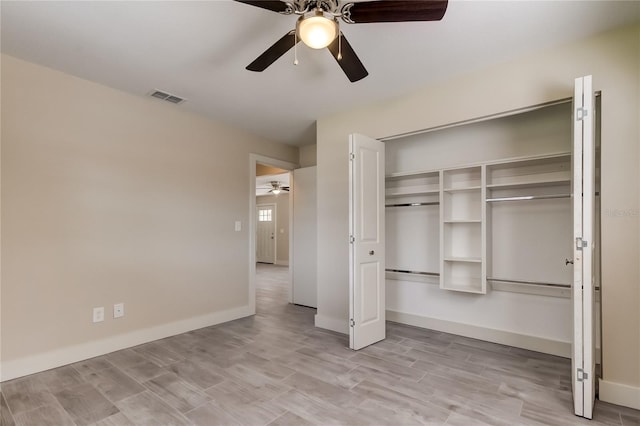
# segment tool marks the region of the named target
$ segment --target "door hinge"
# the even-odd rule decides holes
[[[354,319],[350,319],[349,321],[350,327],[354,327],[355,326],[355,322]]]
[[[349,160],[352,161],[355,159],[355,155],[354,153],[350,153],[349,156]]]
[[[588,114],[588,109],[580,107],[576,109],[576,120],[578,121],[582,121]]]
[[[588,247],[588,242],[579,237],[577,238],[576,239],[576,249],[579,250],[584,250],[582,249]]]
[[[582,382],[588,379],[589,376],[587,372],[585,372],[582,368],[578,368],[577,370],[576,377],[578,382]]]
[[[352,244],[355,242],[355,239],[353,235],[350,235],[349,238],[349,243]]]

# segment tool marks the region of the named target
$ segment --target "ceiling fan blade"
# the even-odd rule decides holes
[[[292,30],[275,43],[270,47],[250,64],[245,68],[248,70],[258,72],[262,72],[274,62],[294,46],[297,41],[295,35],[295,30]]]
[[[268,10],[280,13],[286,13],[288,10],[290,14],[291,12],[289,6],[285,3],[281,1],[277,0],[235,0],[235,1],[246,4],[254,6]]]
[[[442,19],[446,11],[448,4],[448,0],[410,0],[406,1],[398,0],[382,0],[378,1],[369,1],[357,2],[350,6],[351,2],[342,8],[348,11],[343,19],[348,23],[366,23],[389,22],[428,21],[436,21]]]
[[[355,82],[360,80],[368,75],[368,72],[343,34],[341,33],[328,47],[329,50],[351,82]],[[340,51],[342,58],[339,57]]]

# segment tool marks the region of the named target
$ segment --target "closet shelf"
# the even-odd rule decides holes
[[[505,197],[487,198],[486,201],[489,202],[494,202],[517,201],[525,201],[545,199],[552,199],[571,198],[571,194],[555,194],[551,195],[529,195],[519,196]]]
[[[471,278],[454,278],[449,278],[446,284],[441,288],[448,290],[453,290],[463,292],[478,294],[485,294],[487,290],[482,290],[482,286],[481,279]]]
[[[565,186],[571,184],[571,180],[568,178],[566,179],[558,179],[538,180],[534,180],[523,182],[500,183],[494,184],[487,184],[487,189],[491,190],[504,189],[518,189],[523,188],[544,187]]]
[[[451,193],[456,192],[472,192],[479,191],[481,190],[481,186],[477,186],[457,187],[443,188],[443,192]]]
[[[431,272],[415,271],[410,270],[394,269],[389,268],[385,269],[386,272],[390,272],[408,274],[420,275],[431,276],[440,276],[440,273],[435,272]]]
[[[436,206],[440,204],[439,202],[415,202],[411,203],[401,203],[391,204],[387,204],[384,206],[388,208],[399,207],[409,207],[430,206]]]
[[[445,262],[458,262],[477,263],[481,263],[482,261],[481,257],[467,257],[449,256],[445,256],[444,259]]]
[[[390,181],[394,180],[410,178],[428,177],[439,178],[439,171],[414,171],[410,172],[392,173],[385,176],[385,180],[389,180]]]
[[[432,190],[418,190],[398,191],[392,192],[390,191],[385,194],[386,198],[395,198],[408,196],[429,195],[436,195],[440,192],[437,188]]]
[[[446,224],[473,224],[475,223],[480,224],[482,221],[479,219],[453,219],[451,220],[444,220],[443,223]]]

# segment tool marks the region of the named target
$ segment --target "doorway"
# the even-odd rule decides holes
[[[256,308],[257,274],[257,263],[259,263],[261,282],[265,280],[265,274],[275,274],[279,277],[277,281],[282,283],[282,277],[286,277],[286,296],[283,301],[289,304],[292,294],[291,287],[292,283],[290,263],[292,254],[290,249],[292,236],[292,211],[291,192],[293,188],[291,180],[291,171],[297,166],[295,164],[258,155],[250,154],[250,180],[251,184],[250,195],[249,228],[250,251],[249,262],[249,304],[251,309],[255,314]],[[276,294],[282,294],[281,290]]]

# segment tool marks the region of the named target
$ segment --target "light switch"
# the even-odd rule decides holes
[[[242,230],[242,228],[241,221],[235,221],[235,231],[237,232]]]

